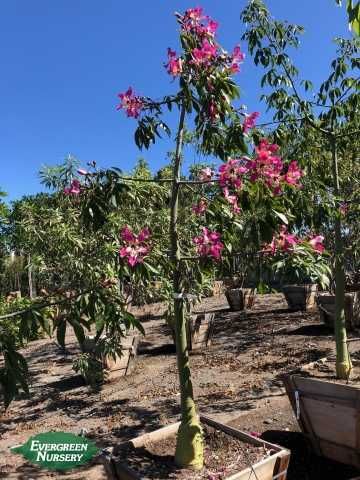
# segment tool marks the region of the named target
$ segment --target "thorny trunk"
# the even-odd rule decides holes
[[[181,254],[178,235],[178,224],[179,183],[181,172],[181,163],[185,116],[186,111],[184,105],[182,105],[178,129],[172,187],[170,232],[171,250],[171,259],[173,266],[174,312],[177,361],[180,385],[181,397],[181,424],[178,432],[175,459],[176,464],[181,467],[197,469],[201,469],[203,465],[203,448],[202,433],[194,402],[189,361],[189,356],[187,340],[186,321],[182,286],[181,261]]]

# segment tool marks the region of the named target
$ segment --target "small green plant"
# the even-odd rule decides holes
[[[101,360],[91,353],[82,353],[74,360],[73,365],[73,370],[77,373],[81,374],[84,378],[87,383],[93,388],[97,388],[104,380],[104,371]]]

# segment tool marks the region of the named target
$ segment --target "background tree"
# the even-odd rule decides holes
[[[300,134],[300,139],[308,134],[305,129],[312,129],[311,135],[323,151],[327,152],[328,162],[324,162],[323,174],[328,178],[332,178],[331,182],[321,190],[327,193],[328,205],[330,201],[334,208],[326,210],[331,216],[335,235],[334,254],[334,273],[336,288],[336,315],[335,328],[337,352],[336,370],[338,378],[348,378],[351,370],[351,364],[346,341],[344,302],[345,294],[344,248],[340,207],[344,200],[341,195],[341,183],[339,173],[339,152],[345,138],[351,139],[359,135],[358,120],[360,102],[358,93],[360,84],[358,73],[360,64],[358,39],[349,40],[337,39],[337,56],[331,64],[331,73],[323,83],[315,96],[310,96],[311,81],[298,79],[298,72],[287,50],[299,46],[299,34],[304,31],[300,26],[274,20],[261,0],[252,0],[243,12],[241,17],[244,23],[248,25],[243,37],[247,42],[255,64],[260,65],[266,70],[261,81],[261,87],[269,87],[269,93],[263,94],[262,98],[273,113],[273,119],[280,126],[272,133],[275,139],[283,143]]]

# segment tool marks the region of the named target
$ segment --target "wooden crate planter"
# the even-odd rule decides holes
[[[211,344],[214,328],[215,316],[215,312],[203,312],[190,314],[187,324],[187,334],[188,350],[193,351],[200,350],[209,347]],[[175,331],[171,325],[171,334],[175,345]]]
[[[105,377],[107,381],[111,382],[116,380],[131,373],[135,366],[136,359],[139,340],[139,336],[129,336],[124,338],[122,345],[122,355],[120,356],[116,355],[115,359],[110,355],[103,356],[102,361],[102,366],[106,372]],[[82,347],[82,352],[91,354],[94,351],[95,345],[94,337],[87,337]]]
[[[235,428],[223,424],[205,416],[200,416],[201,422],[227,434],[241,440],[245,443],[261,447],[262,446],[273,452],[270,456],[246,469],[241,471],[223,479],[225,480],[286,480],[287,476],[287,470],[290,458],[290,452],[281,447],[252,436]],[[121,457],[121,448],[131,445],[135,448],[140,448],[144,446],[149,442],[155,442],[166,438],[172,436],[177,433],[180,423],[181,422],[167,426],[153,432],[142,435],[127,442],[114,449],[107,455],[103,457],[104,465],[109,479],[118,480],[145,480],[145,477],[140,476],[138,473],[126,466],[126,459]]]
[[[248,309],[251,309],[255,301],[256,294],[256,290],[249,288],[228,288],[225,292],[226,297],[231,310],[234,311],[240,311]]]
[[[283,379],[287,393],[301,429],[310,442],[315,453],[333,460],[360,468],[360,387],[334,383],[302,377],[297,375],[286,375]]]
[[[218,296],[222,295],[225,291],[224,282],[222,281],[216,281],[213,283],[212,294],[214,296]]]
[[[214,327],[215,313],[210,312],[204,313],[191,314],[188,324],[188,347],[190,351],[200,350],[201,349],[206,348],[211,345],[211,343]]]
[[[287,285],[283,286],[283,292],[289,308],[294,311],[302,310],[303,311],[315,307],[316,301],[317,285],[313,284],[305,285]]]
[[[353,291],[345,294],[345,314],[346,326],[349,330],[360,326],[360,291]],[[334,328],[335,318],[335,296],[329,293],[326,293],[318,295],[317,300],[321,321],[331,328]]]

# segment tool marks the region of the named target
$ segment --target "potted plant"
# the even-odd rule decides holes
[[[325,289],[329,284],[331,271],[325,257],[323,242],[325,238],[319,235],[315,235],[302,239],[294,234],[289,233],[286,226],[283,225],[278,234],[274,236],[271,243],[265,247],[264,253],[270,255],[270,263],[276,274],[280,274],[283,285],[283,292],[290,310],[305,310],[315,306],[318,285]]]
[[[256,295],[256,288],[244,288],[245,275],[238,275],[224,278],[225,291],[225,295],[227,299],[229,306],[232,311],[242,311],[247,309],[251,309],[254,304]]]

